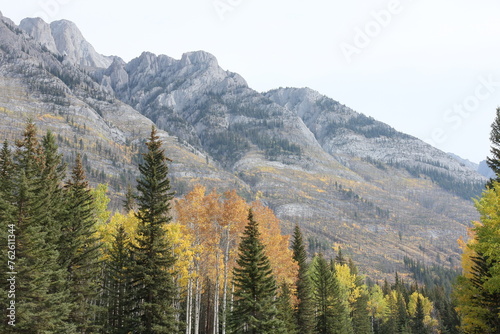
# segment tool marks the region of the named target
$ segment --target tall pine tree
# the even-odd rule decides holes
[[[107,318],[106,325],[109,333],[116,334],[125,334],[130,332],[129,328],[132,322],[131,318],[133,317],[131,301],[132,303],[130,270],[132,263],[130,244],[130,239],[122,224],[117,229],[111,248],[107,251],[108,259],[106,262],[106,278]]]
[[[237,266],[233,271],[233,283],[235,288],[233,309],[230,316],[230,333],[275,334],[286,332],[284,326],[281,320],[277,317],[278,313],[276,302],[277,292],[276,282],[275,282],[269,260],[265,253],[265,247],[259,238],[260,234],[258,227],[258,223],[254,220],[252,210],[249,210],[248,223],[244,231],[238,250]]]
[[[66,208],[60,242],[60,263],[67,270],[68,278],[67,284],[71,295],[72,308],[69,321],[74,324],[80,333],[96,331],[95,319],[98,312],[96,301],[100,292],[99,288],[101,284],[100,279],[99,251],[100,243],[96,233],[96,218],[93,209],[93,201],[83,168],[81,158],[78,153],[72,172],[72,176],[65,189]]]
[[[16,268],[18,273],[16,283],[16,324],[15,331],[25,333],[63,333],[70,332],[74,329],[67,321],[70,310],[68,300],[69,292],[65,287],[66,273],[57,261],[59,256],[57,245],[54,241],[54,235],[59,235],[58,227],[52,220],[57,214],[58,205],[55,201],[58,189],[45,187],[45,182],[49,179],[56,183],[61,180],[52,180],[56,175],[48,177],[45,171],[47,165],[46,156],[37,138],[36,127],[32,122],[28,122],[22,139],[16,143],[17,148],[15,153],[13,179],[16,185],[12,193],[12,203],[15,208],[11,223],[15,225],[16,235]]]
[[[500,182],[500,106],[496,110],[496,117],[494,121],[491,126],[490,138],[491,144],[490,151],[492,156],[487,158],[487,165],[494,171],[496,176],[488,182],[488,186],[491,187],[493,186],[493,181]]]
[[[171,244],[167,237],[165,227],[171,220],[171,201],[173,197],[168,176],[167,158],[162,147],[162,143],[154,126],[147,144],[148,151],[143,156],[145,161],[138,166],[141,176],[137,181],[138,194],[137,199],[138,211],[136,215],[139,221],[136,241],[138,242],[133,248],[134,264],[132,268],[133,284],[134,311],[137,321],[131,330],[145,334],[174,333],[178,331],[174,301],[176,295],[176,287],[173,280],[171,270],[175,262]]]
[[[296,320],[297,326],[301,334],[312,334],[314,331],[314,306],[310,279],[308,270],[307,255],[303,239],[302,233],[299,227],[295,225],[292,243],[293,259],[299,264],[299,269],[296,294],[298,302],[296,313]]]

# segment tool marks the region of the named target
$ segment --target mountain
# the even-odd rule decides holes
[[[19,28],[23,30],[53,53],[62,56],[72,63],[85,67],[108,67],[113,61],[114,57],[109,57],[103,56],[97,53],[91,44],[87,42],[76,25],[72,22],[66,20],[62,20],[53,22],[49,25],[39,18],[26,18],[21,21]]]
[[[487,164],[486,160],[484,160],[480,162],[477,169],[478,173],[489,179],[495,177],[495,173]]]
[[[159,127],[171,165],[172,182],[178,196],[183,196],[196,183],[220,190],[235,189],[249,200],[258,198],[273,209],[283,221],[283,229],[289,233],[295,224],[302,226],[311,252],[330,252],[332,246],[339,246],[360,265],[363,271],[376,279],[403,269],[402,258],[407,256],[431,263],[458,265],[459,249],[455,240],[464,234],[471,220],[478,218],[470,197],[480,194],[485,178],[444,153],[417,139],[351,109],[330,98],[308,88],[281,88],[263,93],[253,90],[240,75],[221,68],[214,56],[204,51],[188,52],[179,59],[145,52],[128,63],[119,58],[99,55],[83,37],[75,25],[67,21],[56,21],[49,25],[39,19],[24,19],[19,27],[3,16],[0,25],[0,135],[1,139],[18,137],[26,119],[34,119],[41,131],[50,130],[56,132],[61,150],[69,164],[77,153],[82,154],[86,169],[93,182],[108,182],[115,207],[119,206],[125,184],[135,180],[143,143],[153,124]]]

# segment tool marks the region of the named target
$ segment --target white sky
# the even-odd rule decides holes
[[[354,0],[346,1],[332,0],[170,0],[114,1],[80,0],[0,0],[0,10],[17,24],[25,17],[40,16],[49,22],[65,18],[76,23],[85,37],[100,54],[121,56],[126,62],[146,51],[178,58],[186,51],[204,50],[214,54],[223,68],[241,74],[253,89],[264,91],[279,87],[310,87],[358,111],[387,123],[399,130],[420,138],[447,152],[452,152],[475,162],[482,160],[489,154],[489,134],[496,108],[500,103],[500,2],[496,0]]]

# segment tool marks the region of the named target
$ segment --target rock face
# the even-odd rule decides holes
[[[37,41],[43,45],[49,50],[54,53],[65,57],[67,61],[80,66],[98,68],[106,68],[110,66],[113,61],[114,57],[109,57],[103,56],[97,53],[91,44],[87,42],[76,25],[72,22],[66,20],[54,21],[49,25],[39,18],[26,18],[21,21],[19,28],[26,32]]]
[[[58,21],[49,25],[38,19],[25,19],[18,28],[4,17],[0,26],[0,137],[7,138],[19,133],[26,118],[33,118],[42,130],[51,129],[57,133],[60,147],[70,163],[78,151],[83,154],[88,174],[94,182],[108,182],[117,204],[126,183],[133,183],[144,142],[153,124],[159,127],[167,153],[172,160],[171,171],[174,186],[180,196],[198,182],[217,190],[236,189],[250,201],[257,197],[272,208],[283,221],[285,231],[290,231],[295,223],[301,225],[309,240],[310,251],[331,252],[331,245],[340,246],[375,278],[395,270],[402,271],[400,258],[406,255],[434,263],[447,259],[445,265],[457,265],[459,250],[454,240],[465,233],[465,227],[478,216],[469,198],[479,192],[486,179],[446,154],[414,138],[353,110],[310,89],[280,88],[263,94],[251,89],[241,75],[221,69],[215,57],[203,51],[185,53],[180,59],[145,52],[127,64],[118,57],[111,59],[98,55],[72,22]]]

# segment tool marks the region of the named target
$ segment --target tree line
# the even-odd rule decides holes
[[[496,333],[498,317],[498,228],[495,203],[498,199],[494,184],[477,203],[483,221],[471,231],[473,238],[464,244],[464,275],[456,287],[456,305],[439,285],[429,288],[397,275],[393,283],[374,284],[359,273],[354,263],[338,249],[334,258],[327,258],[321,253],[308,254],[301,229],[296,225],[292,237],[282,235],[279,221],[270,209],[259,203],[247,203],[234,190],[222,194],[197,186],[182,198],[174,199],[168,174],[169,159],[165,156],[161,141],[153,127],[140,164],[136,190],[128,187],[122,212],[108,212],[107,185],[99,185],[93,190],[88,184],[80,156],[76,157],[69,179],[53,133],[48,132],[39,140],[35,125],[29,121],[22,137],[12,149],[6,141],[0,152],[0,218],[3,230],[1,234],[2,290],[0,301],[4,313],[2,333],[211,333],[319,333],[323,334],[408,333]]]

